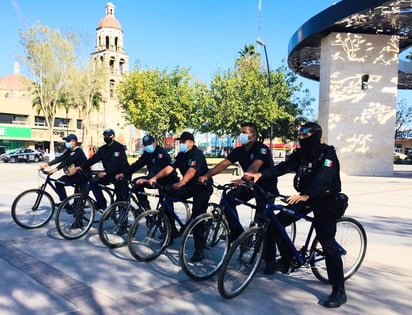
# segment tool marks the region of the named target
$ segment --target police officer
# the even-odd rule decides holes
[[[179,152],[173,164],[163,169],[159,174],[154,176],[151,181],[157,180],[158,176],[163,176],[172,172],[178,168],[183,177],[177,182],[172,185],[172,190],[170,194],[175,197],[183,199],[187,199],[193,197],[192,218],[194,218],[201,214],[206,212],[209,200],[214,188],[210,185],[200,184],[198,181],[199,177],[207,173],[208,169],[205,157],[202,151],[198,149],[194,142],[194,137],[192,133],[187,132],[183,132],[180,137],[175,139],[180,141],[179,146]],[[200,226],[194,230],[195,251],[190,261],[196,262],[203,260],[204,256],[203,247],[204,241],[203,228]],[[175,224],[172,223],[173,231],[172,235],[177,236],[178,234]]]
[[[126,198],[127,186],[123,181],[119,181],[115,179],[115,175],[119,173],[129,165],[124,145],[123,145],[115,140],[115,132],[111,128],[104,130],[103,135],[105,144],[99,148],[93,156],[86,161],[85,166],[87,168],[96,163],[101,161],[105,170],[97,173],[92,182],[95,188],[96,196],[99,200],[106,201],[101,190],[97,184],[110,185],[108,184],[113,183],[115,187],[115,193],[118,200],[123,200]]]
[[[158,173],[167,166],[171,166],[171,159],[166,150],[157,144],[154,137],[150,135],[145,135],[142,140],[144,148],[142,156],[131,165],[123,170],[121,173],[116,175],[116,180],[126,176],[129,177],[136,172],[145,166],[147,167],[148,173],[146,176],[139,177],[133,180],[137,185],[137,192],[143,192],[145,187],[150,186],[153,181],[149,181],[153,176],[157,175],[157,182],[163,186],[171,185],[179,181],[176,170],[164,177],[160,177]],[[147,196],[143,194],[137,194],[137,197],[141,205],[146,209],[150,209],[150,205]]]
[[[61,156],[57,157],[51,161],[41,164],[40,167],[42,169],[52,165],[59,164],[58,166],[50,170],[48,174],[52,174],[60,170],[65,170],[65,175],[61,176],[56,183],[56,187],[60,194],[60,201],[64,200],[67,196],[64,183],[74,184],[77,188],[88,181],[89,169],[84,166],[87,160],[84,152],[78,144],[78,137],[74,134],[69,134],[62,140],[66,140],[64,144],[66,149]],[[84,167],[83,168],[83,172],[79,168],[75,169],[74,167]]]
[[[298,193],[289,197],[287,201],[294,209],[303,213],[314,212],[314,225],[318,239],[324,250],[329,282],[332,286],[332,292],[328,299],[323,301],[322,305],[329,308],[336,308],[347,301],[344,285],[343,266],[340,251],[335,241],[336,227],[336,220],[343,215],[343,211],[334,208],[334,201],[337,193],[341,191],[340,171],[338,159],[334,147],[321,143],[322,129],[317,123],[307,123],[299,129],[299,139],[300,147],[291,154],[288,160],[279,164],[272,169],[258,174],[248,174],[258,181],[260,177],[276,177],[291,172],[295,172],[294,187]],[[287,272],[292,255],[277,233],[276,228],[273,224],[268,228],[267,243],[272,244],[275,239],[282,257],[280,263],[281,271]],[[282,224],[286,226],[297,220],[282,212],[277,215]],[[275,257],[275,246],[268,246],[265,250],[265,256]],[[266,273],[273,273],[276,268],[265,268]]]
[[[269,169],[273,167],[273,160],[269,148],[258,140],[257,126],[253,122],[241,123],[239,141],[243,145],[236,148],[223,160],[198,180],[202,182],[221,172],[229,166],[238,162],[244,172],[254,173]],[[259,211],[263,211],[265,204],[264,196],[259,195],[257,191],[244,186],[239,186],[227,193],[232,207],[234,210],[237,204],[232,198],[236,198],[245,201],[256,198],[257,206]],[[277,186],[277,177],[267,177],[257,183],[263,190],[278,195]],[[231,232],[231,241],[235,240],[243,231],[243,228],[240,224],[239,220],[233,223],[227,215],[228,222]],[[237,182],[241,183],[242,181]]]

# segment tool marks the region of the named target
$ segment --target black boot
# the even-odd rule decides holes
[[[341,306],[342,304],[346,303],[347,299],[346,295],[345,290],[344,288],[333,288],[333,290],[331,294],[326,301],[323,302],[323,306],[329,308],[337,308]]]

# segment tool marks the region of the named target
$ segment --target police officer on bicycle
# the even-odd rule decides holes
[[[87,167],[84,166],[87,160],[84,152],[78,143],[78,137],[74,134],[69,134],[62,140],[65,140],[65,147],[66,149],[63,154],[49,162],[41,164],[40,167],[42,169],[52,165],[59,164],[58,166],[50,170],[48,174],[52,174],[60,170],[64,170],[65,174],[58,179],[60,180],[56,182],[56,188],[60,193],[60,199],[61,201],[68,197],[65,188],[65,183],[72,184],[77,188],[82,184],[86,183],[88,180],[89,171]],[[74,167],[82,167],[83,171],[78,168]]]
[[[332,286],[332,293],[322,305],[329,308],[336,308],[345,303],[347,299],[345,293],[343,267],[340,251],[335,240],[336,228],[336,220],[343,215],[344,210],[335,204],[337,195],[341,190],[340,172],[339,163],[334,147],[321,143],[322,129],[317,123],[306,123],[299,130],[299,141],[300,147],[291,154],[288,160],[277,165],[272,169],[256,174],[244,174],[254,178],[255,182],[267,177],[276,177],[295,171],[294,186],[298,193],[289,197],[287,201],[295,210],[305,213],[313,211],[314,215],[314,225],[317,237],[324,251],[329,281]],[[268,245],[263,256],[269,260],[275,260],[275,250],[274,241],[276,241],[282,257],[279,266],[275,263],[266,265],[265,273],[272,274],[279,268],[283,272],[287,272],[290,265],[290,261],[293,256],[277,234],[276,227],[272,224],[268,227],[267,240]],[[283,212],[277,215],[281,223],[286,226],[297,220]]]
[[[236,148],[223,160],[198,180],[202,182],[221,172],[229,166],[238,162],[244,172],[256,173],[273,167],[273,161],[272,156],[268,147],[258,140],[257,126],[252,122],[241,123],[239,141],[243,145]],[[231,190],[227,195],[233,209],[236,209],[237,202],[233,198],[245,201],[256,198],[257,207],[258,211],[263,211],[265,204],[265,198],[257,191],[243,185],[241,185]],[[277,183],[277,177],[267,177],[257,184],[265,191],[278,196]],[[231,232],[231,241],[234,241],[243,231],[240,225],[232,221],[229,215],[227,216],[228,222]],[[243,182],[239,179],[238,184]]]
[[[208,172],[208,168],[205,157],[202,151],[198,149],[194,142],[194,138],[193,134],[185,131],[176,140],[180,140],[179,148],[179,152],[171,166],[164,168],[159,174],[154,176],[151,180],[152,183],[157,180],[158,176],[164,176],[171,173],[178,168],[183,177],[177,182],[172,185],[171,196],[181,199],[187,199],[193,197],[192,219],[201,214],[206,212],[209,200],[213,190],[213,186],[198,183],[198,178]],[[203,247],[204,242],[203,235],[203,229],[200,227],[194,230],[195,251],[190,261],[196,262],[203,260],[204,256]],[[174,223],[174,218],[169,218],[172,223],[172,236],[176,237],[179,234]]]
[[[119,179],[123,177],[129,177],[134,173],[146,166],[148,173],[146,176],[139,177],[133,180],[137,185],[136,191],[139,192],[144,192],[144,187],[152,187],[150,179],[156,175],[157,181],[160,185],[164,186],[171,185],[179,181],[179,180],[176,170],[164,177],[160,177],[158,173],[166,167],[171,165],[171,159],[166,150],[157,144],[154,137],[150,135],[145,135],[142,140],[144,147],[142,156],[131,165],[123,170],[122,172],[116,175],[116,179]],[[137,197],[143,208],[147,210],[150,209],[150,204],[146,195],[138,193]]]
[[[88,168],[94,164],[101,161],[105,171],[99,171],[92,180],[95,189],[96,197],[99,200],[106,201],[101,190],[97,184],[109,185],[111,182],[115,187],[115,192],[117,200],[125,200],[127,193],[127,184],[123,181],[116,180],[115,175],[119,173],[129,165],[124,145],[123,145],[115,140],[115,132],[111,128],[104,130],[103,135],[105,144],[98,148],[97,152],[85,162],[85,167]]]

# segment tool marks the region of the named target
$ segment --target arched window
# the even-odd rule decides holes
[[[118,39],[119,38],[115,37],[115,51],[119,50],[118,49]]]
[[[110,36],[106,36],[106,49],[109,49],[109,43],[110,45],[109,37]]]
[[[110,98],[114,98],[114,92],[115,82],[114,80],[110,80],[110,86],[109,84],[110,92],[109,90],[110,96]]]

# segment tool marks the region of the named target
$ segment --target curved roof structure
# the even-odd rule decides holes
[[[108,2],[105,7],[106,9],[106,13],[105,17],[101,19],[99,23],[98,22],[97,30],[103,28],[113,28],[122,31],[122,28],[120,23],[115,16],[114,12],[115,6],[110,2]]]
[[[292,37],[289,43],[288,62],[289,67],[298,74],[306,78],[319,81],[320,69],[320,55],[321,39],[329,34],[333,32],[345,33],[399,35],[399,51],[403,51],[412,45],[412,0],[370,0],[366,1],[354,0],[342,0],[326,9],[313,17],[300,27]],[[412,68],[409,62],[400,60],[399,66],[398,89],[412,89]]]

